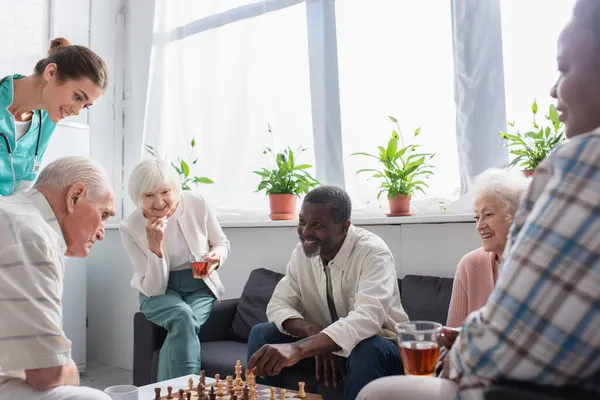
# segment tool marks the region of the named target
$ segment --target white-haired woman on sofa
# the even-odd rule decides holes
[[[472,251],[465,255],[458,264],[455,276],[447,320],[447,327],[461,327],[467,315],[483,306],[492,292],[498,276],[498,270],[506,244],[509,230],[516,212],[521,195],[528,185],[529,181],[520,172],[493,168],[487,170],[477,177],[472,188],[474,215],[476,222],[476,229],[481,238],[482,247]]]
[[[225,261],[230,252],[230,244],[223,232],[213,212],[200,194],[188,191],[182,192],[179,177],[169,163],[157,158],[142,161],[133,168],[128,187],[129,195],[138,208],[120,223],[120,230],[124,245],[135,270],[130,284],[140,292],[140,311],[152,322],[166,329],[168,333],[159,355],[158,370],[158,381],[201,372],[199,330],[209,317],[213,304],[224,292],[217,270]],[[193,274],[190,264],[191,256],[203,256],[208,263],[208,269],[200,274]]]

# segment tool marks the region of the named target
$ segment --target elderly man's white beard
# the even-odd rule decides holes
[[[307,257],[312,258],[319,256],[321,252],[321,246],[319,245],[317,245],[313,248],[307,250],[305,246],[303,244],[303,250],[305,254]]]

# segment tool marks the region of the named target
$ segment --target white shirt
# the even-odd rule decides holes
[[[15,128],[15,136],[17,141],[21,139],[29,130],[31,126],[32,122],[32,120],[26,121],[18,121],[14,120]]]
[[[189,263],[190,251],[177,220],[182,214],[182,210],[184,206],[181,200],[176,210],[168,220],[164,238],[165,244],[169,252],[169,266],[171,271],[186,269],[190,268]]]
[[[38,190],[32,190],[0,198],[0,366],[4,372],[10,371],[11,374],[22,374],[22,370],[53,367],[67,364],[71,358],[71,343],[66,337],[62,328],[62,300],[64,269],[64,257],[67,247],[55,216],[45,197]]]
[[[363,340],[376,335],[392,339],[396,338],[396,324],[409,320],[401,304],[394,260],[390,250],[382,239],[373,233],[351,225],[342,246],[335,257],[329,263],[334,303],[340,320],[332,323],[326,295],[326,278],[320,256],[309,258],[304,253],[300,242],[295,249],[288,264],[286,274],[277,286],[267,308],[268,321],[275,323],[281,332],[288,334],[283,327],[283,322],[295,318],[304,318],[320,327],[325,334],[341,347],[338,355],[348,357],[356,345]]]

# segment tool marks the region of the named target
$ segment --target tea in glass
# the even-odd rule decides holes
[[[441,331],[442,325],[436,322],[424,321],[413,321],[400,324],[397,327],[399,349],[406,375],[427,376],[434,376],[440,349],[438,343],[437,338]]]
[[[208,275],[209,269],[209,262],[206,258],[206,253],[198,256],[190,255],[190,264],[192,271],[193,277],[196,279],[200,279],[204,278]]]

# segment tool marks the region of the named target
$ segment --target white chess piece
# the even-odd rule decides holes
[[[286,400],[287,399],[286,395],[287,391],[285,389],[281,389],[281,395],[280,399],[282,400]]]
[[[298,382],[299,390],[297,394],[297,397],[302,398],[306,398],[306,395],[304,387],[305,387],[305,382]]]

